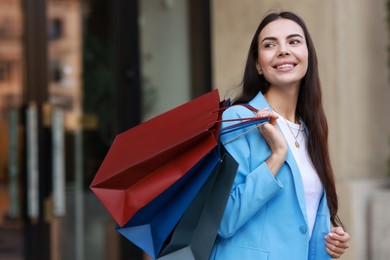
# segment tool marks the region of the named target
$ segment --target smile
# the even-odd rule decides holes
[[[279,69],[284,69],[291,68],[295,67],[295,64],[290,63],[288,64],[283,64],[275,66],[274,68]]]

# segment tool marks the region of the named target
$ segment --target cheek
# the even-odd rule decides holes
[[[309,54],[307,49],[303,50],[302,51],[301,58],[304,62],[306,65],[307,66],[308,66],[309,60]]]
[[[268,56],[267,53],[261,53],[261,54],[258,59],[258,64],[260,64],[261,68],[264,69],[271,64],[271,60],[272,60],[269,54]]]
[[[305,73],[306,73],[308,69],[308,66],[309,60],[307,55],[304,60],[305,60],[304,65],[305,63]]]

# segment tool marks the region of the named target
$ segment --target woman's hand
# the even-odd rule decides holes
[[[338,258],[343,254],[344,254],[347,248],[349,248],[349,243],[350,237],[348,233],[344,231],[341,227],[332,227],[330,232],[326,237],[325,235],[326,250],[331,257],[334,258]]]
[[[259,128],[260,133],[263,137],[269,146],[272,152],[271,156],[267,160],[266,162],[271,172],[275,177],[284,161],[285,161],[288,148],[287,149],[287,144],[283,135],[278,128],[277,121],[278,115],[272,112],[270,112],[268,108],[264,108],[257,112],[257,116],[262,117],[266,117],[270,118],[269,123],[262,124]]]

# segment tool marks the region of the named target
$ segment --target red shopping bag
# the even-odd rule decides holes
[[[214,148],[218,145],[219,139],[222,112],[227,107],[225,101],[220,102],[218,89],[204,95],[124,132],[116,137],[92,182],[90,187],[95,194],[109,212],[120,227],[124,226],[134,215],[179,180],[199,162]],[[265,118],[254,117],[235,119],[238,123],[221,132],[232,131],[238,128],[263,122]],[[249,109],[254,110],[254,108],[244,105]]]
[[[115,139],[90,186],[92,190],[112,216],[119,226],[123,226],[137,211],[146,205],[179,179],[218,144],[218,139],[221,114],[220,106],[224,107],[224,102],[220,103],[218,91],[213,91],[141,124],[118,135]]]

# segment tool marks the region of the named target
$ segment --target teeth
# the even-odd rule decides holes
[[[292,64],[284,64],[276,67],[278,68],[277,69],[287,68],[291,68],[295,66]]]

